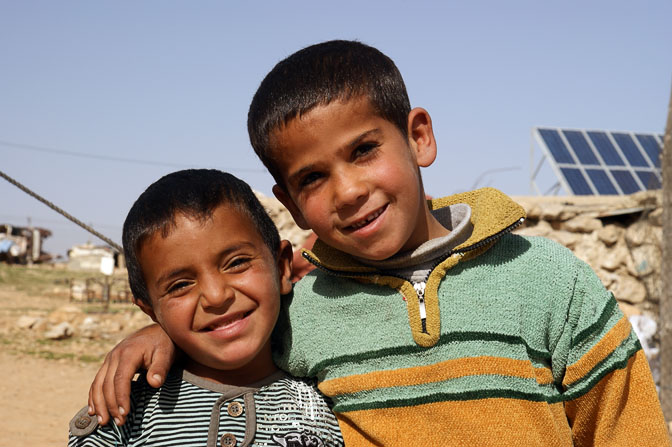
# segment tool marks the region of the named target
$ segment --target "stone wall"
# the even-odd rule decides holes
[[[295,223],[291,215],[287,210],[277,199],[266,196],[258,192],[255,192],[256,196],[278,228],[281,238],[289,240],[292,244],[294,250],[298,250],[313,232],[300,229]]]

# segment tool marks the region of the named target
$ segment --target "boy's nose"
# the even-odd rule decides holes
[[[234,297],[234,290],[224,281],[216,277],[214,278],[201,279],[201,293],[200,297],[202,308],[221,308],[230,304]]]
[[[350,170],[346,172],[342,172],[337,175],[337,180],[334,185],[333,192],[336,208],[341,208],[356,204],[367,195],[368,191],[366,184],[362,175],[363,173],[356,170]]]

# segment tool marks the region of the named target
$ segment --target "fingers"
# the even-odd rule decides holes
[[[105,390],[105,397],[107,405],[107,409],[117,425],[123,425],[130,410],[130,403],[131,383],[135,374],[139,369],[144,367],[142,361],[142,357],[136,357],[136,359],[127,358],[122,361],[117,363],[112,374],[111,370],[107,375],[108,384]]]
[[[106,357],[89,390],[89,414],[97,414],[100,425],[106,425],[111,419],[118,425],[123,425],[130,410],[130,402],[131,382],[136,372],[141,368],[148,369],[147,379],[150,385],[157,387],[162,384],[175,358],[176,348],[170,339],[158,325],[151,325],[136,332],[120,342]]]
[[[148,383],[153,387],[157,388],[162,385],[172,364],[174,363],[175,357],[175,348],[171,340],[170,344],[164,345],[158,345],[153,352],[153,354],[148,369],[146,378]]]
[[[93,382],[90,387],[88,403],[89,409],[88,413],[92,415],[96,414],[100,425],[105,425],[110,421],[110,416],[107,410],[106,400],[104,396],[104,383],[109,367],[110,354],[108,354],[96,375]]]
[[[88,414],[92,416],[96,414],[100,425],[106,425],[109,419],[109,416],[106,410],[103,397],[102,396],[102,382],[106,372],[106,363],[104,363],[102,367],[99,369],[89,390],[88,403]],[[102,411],[96,411],[99,407]]]
[[[115,388],[115,377],[120,364],[119,357],[116,350],[108,354],[109,361],[107,359],[108,366],[102,385],[102,391],[105,407],[103,411],[107,412],[117,425],[121,425],[123,423],[120,417],[119,406],[117,402]],[[100,410],[98,406],[95,409]]]

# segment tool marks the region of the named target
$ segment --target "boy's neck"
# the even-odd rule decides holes
[[[270,349],[268,352],[258,356],[251,362],[239,368],[229,370],[217,369],[206,366],[186,356],[183,365],[184,369],[194,375],[203,379],[224,385],[235,386],[241,387],[250,385],[261,381],[279,370],[272,360]]]
[[[429,205],[425,202],[420,212],[422,214],[417,221],[417,225],[420,231],[416,231],[414,239],[400,250],[392,256],[396,256],[400,253],[414,250],[423,244],[431,240],[449,235],[450,234],[450,230],[440,223],[438,219],[433,214],[430,209]]]

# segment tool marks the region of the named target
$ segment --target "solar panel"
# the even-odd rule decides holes
[[[533,134],[544,154],[545,158],[549,160],[559,182],[569,193],[579,195],[612,195],[631,194],[638,191],[661,188],[662,178],[660,159],[662,148],[662,134],[654,134],[612,131],[569,129],[539,127],[533,129]]]

